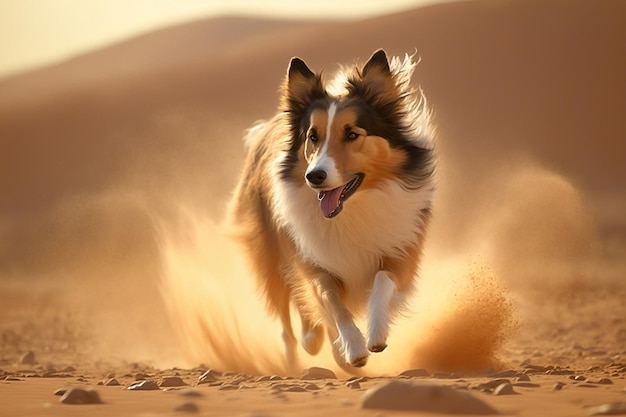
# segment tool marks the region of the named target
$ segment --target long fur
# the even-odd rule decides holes
[[[332,344],[337,364],[349,370],[366,364],[369,353],[384,350],[391,323],[414,287],[433,198],[435,161],[430,117],[422,93],[410,85],[415,63],[410,56],[388,60],[384,51],[379,50],[362,66],[343,68],[335,79],[327,84],[298,58],[291,59],[283,87],[279,111],[273,118],[250,129],[245,141],[248,153],[241,177],[230,204],[227,223],[233,236],[241,243],[270,311],[281,319],[288,366],[293,370],[297,366],[296,339],[291,326],[290,305],[295,304],[302,320],[302,345],[312,355],[320,350],[326,332]],[[356,315],[366,315],[368,327],[365,336],[353,321]]]

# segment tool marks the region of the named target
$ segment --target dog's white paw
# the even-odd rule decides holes
[[[368,329],[367,346],[369,351],[374,352],[382,352],[387,346],[386,341],[389,335],[391,320],[391,306],[393,297],[396,290],[395,284],[391,279],[387,271],[381,270],[376,273],[373,285],[368,302]]]
[[[347,364],[354,367],[361,367],[366,364],[369,356],[369,351],[366,346],[366,342],[364,337],[360,331],[356,326],[354,326],[348,329],[339,329],[340,336],[335,342],[338,346]]]
[[[379,325],[371,326],[368,330],[367,345],[367,349],[371,352],[382,352],[387,346],[387,340],[389,329],[387,323],[374,323]]]

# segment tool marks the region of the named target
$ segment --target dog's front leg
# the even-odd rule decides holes
[[[346,363],[355,367],[363,367],[367,362],[369,353],[366,347],[364,336],[355,324],[351,312],[344,306],[341,296],[342,287],[340,282],[335,278],[326,273],[320,273],[315,280],[317,295],[321,304],[328,326],[335,326],[337,332],[329,331],[329,334],[338,334],[338,338],[334,341],[333,350],[338,349]]]
[[[396,312],[396,307],[393,299],[397,292],[396,284],[390,277],[390,272],[381,270],[376,273],[373,286],[368,301],[368,322],[367,345],[368,350],[372,352],[382,352],[387,346],[387,340],[389,333],[391,322]]]

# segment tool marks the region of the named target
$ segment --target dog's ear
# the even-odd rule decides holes
[[[395,80],[390,68],[389,62],[386,54],[384,50],[380,49],[375,52],[361,69],[355,68],[352,76],[348,78],[346,86],[350,95],[364,100],[375,108],[382,106],[397,99],[397,88]]]
[[[322,84],[321,75],[317,75],[309,69],[309,67],[299,58],[295,57],[291,59],[282,91],[282,106],[284,111],[297,114],[303,114],[311,103],[315,99],[324,97],[326,93]]]
[[[381,73],[379,75],[390,76],[391,74],[390,69],[387,57],[385,52],[383,49],[379,49],[372,55],[368,61],[364,66],[362,72],[363,77],[367,77],[369,73],[373,76],[375,72]]]

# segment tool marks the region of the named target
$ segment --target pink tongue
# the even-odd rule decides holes
[[[343,190],[343,186],[329,191],[324,192],[320,205],[322,211],[325,217],[329,217],[340,205],[340,198]]]

